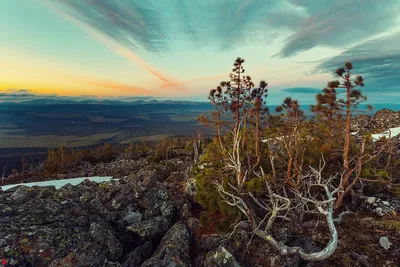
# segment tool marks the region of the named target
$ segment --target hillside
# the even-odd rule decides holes
[[[246,249],[250,236],[246,235],[246,226],[232,236],[219,231],[215,224],[224,217],[217,214],[211,215],[213,222],[206,227],[202,221],[206,212],[196,203],[191,170],[193,163],[191,154],[179,150],[168,159],[153,163],[144,158],[133,160],[121,159],[95,167],[95,174],[111,174],[120,179],[114,181],[97,183],[86,180],[82,183],[74,186],[67,184],[58,189],[53,186],[11,188],[0,194],[0,255],[12,266],[188,266],[239,266],[237,262],[244,266],[396,266],[399,261],[400,235],[400,220],[394,214],[400,212],[400,199],[384,195],[360,198],[358,204],[352,207],[352,213],[337,221],[339,231],[340,241],[337,251],[329,260],[319,263],[305,263],[295,256],[280,256],[274,249],[257,239]],[[301,228],[293,229],[283,227],[281,232],[276,234],[286,236],[287,243],[300,245],[309,251],[319,250],[326,241],[324,237],[325,226],[322,222],[317,229],[308,222],[303,224]],[[391,245],[389,249],[382,248],[378,239],[385,236],[389,237]]]

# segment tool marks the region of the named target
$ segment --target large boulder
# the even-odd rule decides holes
[[[154,266],[163,267],[184,267],[191,266],[189,254],[189,246],[190,238],[189,233],[186,227],[183,223],[176,223],[165,235],[162,239],[159,246],[152,257],[144,262],[141,266],[144,267],[150,267]]]
[[[92,223],[90,226],[90,232],[91,236],[96,244],[100,246],[102,253],[100,254],[106,255],[108,260],[116,261],[122,256],[123,250],[122,244],[119,241],[114,235],[111,229],[106,225],[102,225],[98,223]]]
[[[153,248],[151,241],[148,241],[141,245],[128,254],[125,261],[123,265],[123,267],[135,267],[139,266],[147,259],[151,257]]]
[[[11,196],[10,198],[16,203],[22,203],[33,197],[38,192],[29,187],[24,185],[20,185],[22,186],[18,186],[18,187]]]

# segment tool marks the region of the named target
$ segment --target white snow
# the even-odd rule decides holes
[[[384,132],[379,134],[372,134],[372,139],[375,141],[379,140],[381,137],[385,137],[387,138],[392,137],[396,137],[394,136],[400,135],[400,127],[394,127],[396,128],[391,128]]]
[[[110,176],[106,176],[102,177],[96,176],[92,176],[94,177],[83,177],[67,179],[55,180],[44,181],[40,182],[25,183],[6,185],[1,187],[4,191],[11,188],[21,185],[30,186],[28,187],[37,186],[55,186],[57,190],[58,189],[65,185],[69,183],[72,185],[77,185],[84,181],[85,179],[89,179],[91,181],[99,183],[109,181],[114,177]]]

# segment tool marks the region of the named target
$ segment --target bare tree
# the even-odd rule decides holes
[[[322,173],[326,161],[322,161],[318,170],[310,167],[310,171],[302,177],[302,186],[301,190],[292,190],[283,183],[280,189],[273,185],[267,180],[265,181],[266,193],[262,196],[255,196],[251,193],[247,193],[240,190],[235,186],[229,183],[223,184],[219,182],[214,182],[224,202],[231,206],[236,207],[244,216],[249,223],[253,234],[264,240],[276,248],[282,255],[297,254],[303,259],[309,261],[321,261],[326,259],[332,255],[337,248],[338,240],[338,235],[333,218],[333,210],[335,199],[333,196],[341,189],[333,187],[332,183],[337,177],[334,175],[324,179]],[[325,218],[330,234],[330,241],[323,250],[315,253],[306,253],[302,247],[291,247],[284,244],[275,238],[271,232],[277,220],[281,220],[292,221],[299,211],[303,214],[316,214]],[[266,177],[261,167],[259,172],[253,172],[253,174],[260,178]],[[273,165],[273,157],[271,161]]]

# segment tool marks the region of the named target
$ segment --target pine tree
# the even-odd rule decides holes
[[[252,89],[254,88],[254,84],[251,77],[244,75],[245,70],[243,66],[245,60],[239,57],[234,62],[232,71],[230,75],[230,81],[225,81],[221,82],[220,86],[224,89],[224,100],[227,107],[231,112],[234,118],[234,134],[236,134],[239,129],[239,125],[243,118],[243,127],[245,127],[249,109],[251,105],[252,99]]]
[[[227,108],[226,107],[226,100],[223,95],[222,88],[223,87],[219,86],[215,89],[211,89],[209,93],[208,99],[211,105],[213,106],[214,110],[211,114],[211,119],[208,119],[204,113],[203,114],[199,116],[198,121],[204,125],[212,128],[216,128],[217,130],[217,137],[222,150],[224,149],[222,141],[222,130],[223,124],[221,116],[223,115]]]
[[[304,161],[300,159],[302,153],[300,150],[300,128],[301,124],[305,119],[304,112],[300,108],[300,104],[298,100],[293,99],[290,97],[286,97],[283,102],[280,106],[276,107],[276,112],[285,112],[284,119],[284,126],[285,132],[283,132],[281,137],[284,143],[284,145],[288,158],[286,176],[286,181],[290,186],[294,188],[298,188],[300,184],[300,178],[302,167],[302,161]],[[295,180],[296,176],[299,179]]]
[[[312,111],[323,116],[324,117],[329,121],[333,120],[334,119],[338,119],[342,117],[340,112],[341,110],[339,102],[338,103],[336,88],[338,88],[338,81],[331,81],[333,82],[328,82],[328,85],[322,91],[322,93],[317,94],[316,97],[317,105],[313,105],[312,107]]]
[[[345,143],[343,151],[343,164],[345,172],[349,170],[349,153],[350,149],[351,129],[351,119],[353,110],[357,108],[359,104],[367,100],[367,97],[363,95],[361,91],[357,89],[364,86],[364,82],[363,78],[359,74],[353,81],[351,76],[353,67],[350,62],[346,62],[344,67],[340,68],[335,71],[336,76],[341,78],[342,82],[338,81],[334,81],[330,83],[331,87],[335,89],[337,88],[341,88],[345,89],[345,98],[338,100],[341,109],[345,110]]]

